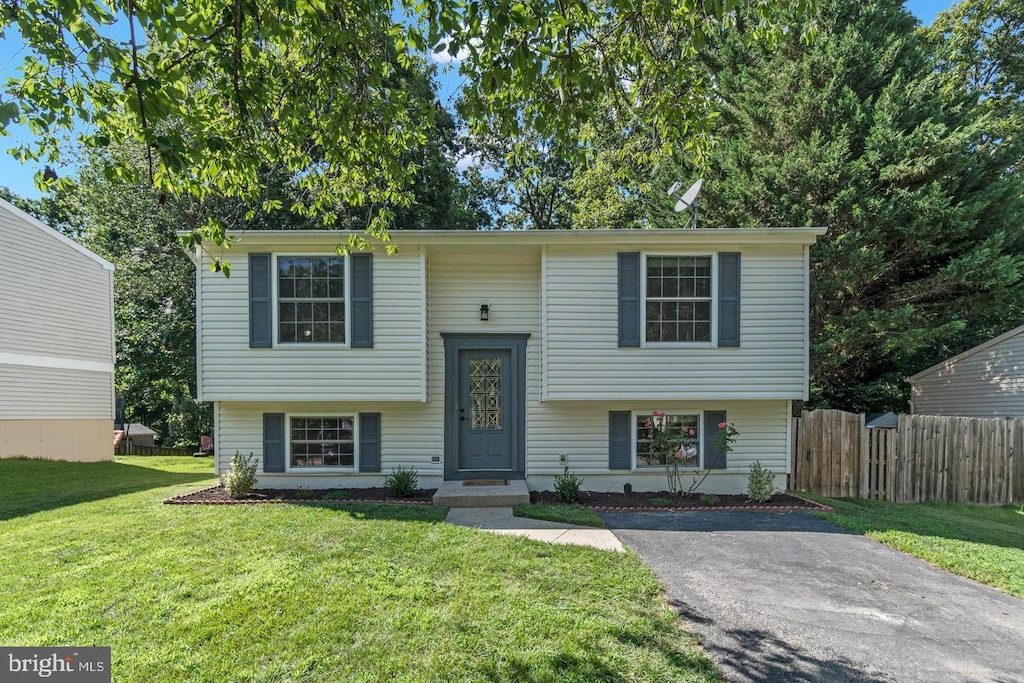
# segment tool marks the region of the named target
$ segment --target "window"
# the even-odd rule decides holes
[[[354,417],[291,417],[289,427],[290,469],[313,468],[354,468],[355,449]]]
[[[645,304],[646,336],[647,342],[711,342],[712,286],[712,256],[647,256],[646,262]]]
[[[656,440],[657,432],[665,432],[670,444],[671,452],[675,457],[680,459],[680,467],[699,468],[701,464],[700,431],[700,414],[649,414],[636,416],[635,420],[636,468],[665,467],[666,453],[652,452],[652,445]]]
[[[278,304],[278,343],[346,343],[345,259],[341,256],[279,256],[277,260]]]

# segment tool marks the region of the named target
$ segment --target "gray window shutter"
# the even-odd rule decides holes
[[[704,411],[704,469],[727,469],[727,452],[718,453],[715,448],[715,439],[719,429],[719,424],[727,421],[726,411]]]
[[[618,347],[640,347],[640,294],[641,288],[640,275],[641,271],[640,264],[641,255],[637,253],[618,253],[618,324],[619,330]]]
[[[271,293],[272,287],[271,254],[263,253],[250,253],[249,258],[249,298],[250,348],[270,348],[272,344],[272,298]]]
[[[632,436],[631,431],[631,413],[627,411],[609,411],[609,469],[631,469]]]
[[[359,472],[381,472],[380,453],[380,436],[381,420],[380,413],[361,413],[359,417],[360,421],[359,448]]]
[[[351,348],[373,348],[373,275],[372,254],[366,254],[353,254],[350,258],[352,274],[351,288],[352,298],[351,313],[352,317],[351,328],[352,335]]]
[[[263,418],[263,453],[264,457],[263,472],[285,472],[285,446],[284,442],[285,432],[285,417],[283,413],[264,413]]]
[[[718,322],[719,326],[718,341],[718,347],[740,347],[740,252],[724,252],[718,254],[718,271],[719,277],[718,300]]]

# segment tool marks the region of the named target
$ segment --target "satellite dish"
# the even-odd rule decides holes
[[[678,212],[684,211],[694,205],[698,194],[702,186],[702,179],[698,179],[678,200],[675,206],[675,211]],[[673,190],[677,188],[681,183],[677,183],[673,185]]]
[[[691,228],[697,228],[697,214],[698,210],[697,201],[697,197],[701,189],[703,180],[699,178],[682,196],[677,198],[677,202],[675,205],[675,212],[681,212],[692,207],[693,213]],[[677,182],[673,183],[668,192],[669,196],[674,196],[679,187],[681,187],[681,182]]]

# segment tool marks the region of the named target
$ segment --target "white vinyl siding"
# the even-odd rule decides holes
[[[923,415],[949,415],[971,417],[1003,417],[1024,418],[1024,328],[1021,331],[976,352],[943,365],[911,382],[913,413]]]
[[[201,400],[242,400],[349,401],[354,400],[423,401],[425,394],[423,366],[426,356],[425,341],[421,333],[426,315],[422,292],[422,260],[417,248],[409,248],[396,255],[375,254],[373,272],[374,347],[353,349],[337,344],[285,344],[266,349],[249,349],[248,254],[233,248],[229,256],[233,266],[231,278],[208,271],[209,255],[200,267],[199,312],[200,345],[199,364]],[[251,251],[270,253],[329,253],[338,242],[310,242],[296,232],[296,241],[271,248],[249,245]]]
[[[530,423],[541,408],[539,392],[540,362],[540,251],[536,248],[505,248],[501,251],[453,248],[432,251],[429,257],[430,277],[428,295],[431,306],[429,335],[431,355],[429,364],[432,414],[440,439],[443,435],[445,370],[443,333],[510,334],[529,334],[526,352],[526,427],[529,434]],[[489,321],[480,321],[480,304],[489,304]]]
[[[725,349],[706,345],[649,344],[640,348],[619,348],[617,335],[618,287],[616,250],[548,248],[545,261],[545,390],[546,400],[702,400],[806,398],[805,358],[808,352],[805,306],[805,277],[804,250],[799,244],[772,248],[728,246],[729,250],[741,251],[741,347]]]
[[[565,454],[568,467],[583,478],[585,490],[621,490],[621,481],[630,481],[637,490],[663,490],[666,486],[664,468],[609,472],[608,467],[608,411],[631,410],[640,413],[656,409],[675,414],[694,414],[702,410],[724,410],[739,432],[725,470],[711,472],[710,480],[726,478],[735,493],[743,492],[750,465],[756,461],[780,475],[788,472],[788,401],[754,401],[691,403],[645,403],[537,402],[533,390],[528,390],[526,474],[550,489],[549,477],[562,473],[561,454]],[[255,454],[262,475],[262,416],[264,412],[303,415],[354,414],[361,412],[381,412],[381,470],[376,485],[396,466],[414,467],[422,478],[440,478],[443,473],[443,434],[439,404],[305,403],[257,403],[219,402],[217,407],[218,425],[218,472],[228,469],[233,453]],[[344,486],[350,475],[322,471],[318,476],[335,478],[322,486]],[[721,484],[711,487],[722,492]],[[318,472],[302,472],[314,476]]]
[[[218,473],[229,469],[232,455],[236,452],[257,457],[259,474],[263,474],[263,413],[283,413],[299,416],[321,415],[356,416],[361,412],[381,412],[381,478],[400,465],[415,468],[421,476],[440,476],[443,472],[441,458],[443,448],[441,427],[434,424],[433,411],[427,405],[420,403],[397,403],[251,402],[218,402],[217,465]],[[338,478],[338,486],[344,486],[344,475],[335,470],[319,471],[315,468],[305,468],[301,474],[313,476],[332,476]],[[438,456],[439,462],[431,462],[432,456]],[[292,474],[300,474],[293,469]]]

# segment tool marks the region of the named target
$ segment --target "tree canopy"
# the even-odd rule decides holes
[[[20,75],[9,82],[0,105],[0,126],[25,122],[39,139],[17,150],[23,159],[58,160],[61,136],[74,128],[91,149],[137,141],[146,146],[147,162],[142,171],[163,194],[234,198],[269,212],[283,207],[267,190],[265,168],[288,175],[302,191],[286,209],[333,227],[348,207],[366,207],[370,234],[385,241],[396,210],[412,203],[419,161],[407,153],[423,145],[437,114],[433,104],[416,103],[391,79],[397,69],[426,61],[434,51],[463,52],[464,96],[468,125],[476,134],[486,130],[514,139],[529,130],[554,141],[553,153],[572,156],[587,151],[586,126],[598,112],[612,112],[620,128],[647,124],[649,152],[681,144],[698,151],[706,148],[707,83],[694,58],[710,38],[743,25],[743,34],[762,41],[778,33],[781,5],[805,11],[810,0],[700,1],[691,3],[621,0],[542,0],[535,2],[460,0],[404,0],[398,7],[364,0],[343,3],[309,0],[0,0],[0,32],[18,31],[29,47]],[[223,226],[207,224],[202,236],[223,243]]]

